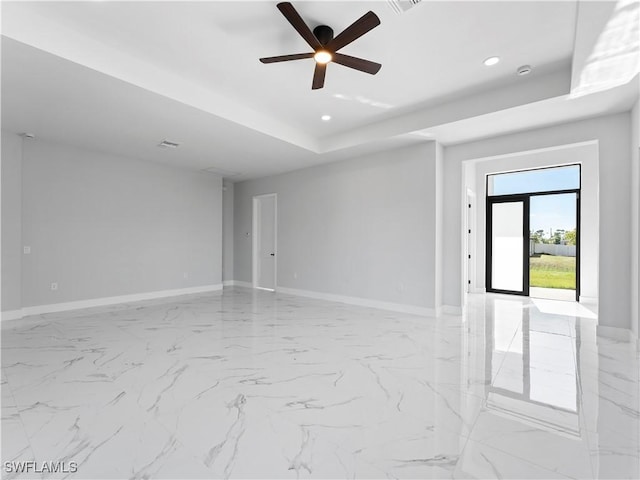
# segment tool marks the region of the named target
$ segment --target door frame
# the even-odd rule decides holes
[[[502,203],[512,201],[519,201],[526,196],[523,226],[526,229],[524,251],[529,252],[530,230],[530,198],[536,196],[571,194],[576,194],[576,260],[575,301],[579,301],[580,295],[580,275],[581,211],[581,188],[571,189],[514,194],[486,197],[486,224],[485,283],[487,292],[529,296],[530,280],[530,266],[529,255],[524,255],[523,263],[524,273],[523,281],[524,292],[516,292],[493,289],[490,288],[491,282],[491,268],[492,264],[491,247],[491,238],[492,214],[490,204],[495,203]],[[494,199],[498,199],[498,201],[490,201]]]
[[[487,292],[517,295],[524,296],[529,296],[529,285],[530,281],[529,266],[529,252],[530,232],[529,228],[530,222],[529,197],[527,194],[508,194],[510,195],[492,196],[486,196],[486,252],[485,283]],[[497,289],[492,288],[492,228],[493,218],[492,205],[499,203],[514,203],[517,202],[523,202],[523,282],[521,291],[516,291]]]
[[[277,262],[278,230],[277,232],[278,220],[277,193],[271,193],[267,194],[253,195],[252,205],[252,288],[270,291],[275,291],[277,287]],[[274,252],[275,256],[274,263],[274,276],[273,289],[258,286],[259,279],[260,267],[259,249],[260,239],[260,218],[259,209],[260,201],[268,197],[274,197],[274,224],[273,228],[274,236]]]
[[[466,204],[465,228],[464,257],[466,261],[464,269],[466,286],[465,284],[464,295],[477,292],[476,280],[477,244],[476,225],[477,221],[476,214],[476,202],[477,200],[475,192],[467,187],[465,200]]]
[[[539,192],[535,192],[527,194],[531,197],[536,196],[555,195],[572,194],[576,195],[576,259],[575,273],[576,275],[575,282],[575,293],[576,291],[575,301],[579,303],[580,293],[580,263],[581,255],[580,257],[581,231],[581,188],[573,189]]]

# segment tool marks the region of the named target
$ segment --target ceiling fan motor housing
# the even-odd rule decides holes
[[[333,29],[325,25],[320,25],[314,28],[313,33],[320,43],[324,46],[328,44],[334,37]]]

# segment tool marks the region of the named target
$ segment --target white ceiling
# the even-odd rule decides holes
[[[313,60],[262,65],[258,57],[306,52],[310,50],[271,2],[2,2],[2,128],[17,132],[30,131],[43,138],[119,154],[198,169],[213,168],[234,180],[253,178],[433,138],[449,144],[628,108],[637,96],[637,86],[629,85],[577,99],[569,98],[576,51],[595,43],[616,3],[600,3],[597,21],[580,24],[581,12],[588,11],[590,5],[573,1],[424,2],[397,16],[385,1],[336,2],[300,1],[293,4],[311,27],[325,23],[337,33],[371,9],[381,18],[381,25],[341,51],[384,64],[378,75],[372,76],[333,64],[329,66],[324,90],[311,91]],[[178,150],[161,150],[155,145],[165,138],[183,143]],[[516,77],[515,70],[522,64],[531,64],[535,71],[527,77]],[[495,54],[503,60],[495,67],[485,67],[481,61]],[[321,114],[332,114],[331,122],[321,122]]]

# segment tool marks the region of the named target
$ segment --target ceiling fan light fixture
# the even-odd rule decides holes
[[[326,50],[317,50],[314,56],[314,59],[317,63],[322,64],[326,64],[332,61],[333,57],[331,53]]]

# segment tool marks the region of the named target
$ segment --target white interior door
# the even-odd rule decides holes
[[[276,194],[258,196],[254,198],[254,229],[255,233],[254,250],[254,287],[275,290],[276,284]]]

